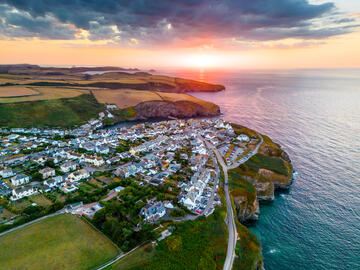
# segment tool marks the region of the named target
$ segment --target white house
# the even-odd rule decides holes
[[[150,221],[155,221],[159,219],[165,215],[166,213],[166,211],[163,203],[161,202],[155,202],[155,203],[147,205],[141,209],[140,214],[145,216],[145,220],[149,222]]]
[[[78,160],[82,159],[83,155],[83,154],[75,152],[68,152],[67,154],[67,158],[70,159],[74,160],[76,159],[80,159]]]
[[[105,162],[103,158],[94,156],[88,156],[88,155],[84,157],[84,162],[88,163],[93,164],[93,165],[98,167],[103,165]]]
[[[76,170],[77,166],[77,164],[73,162],[70,161],[68,162],[63,163],[60,167],[60,170],[65,173],[71,171]]]
[[[81,181],[79,180],[85,179],[89,177],[90,177],[90,175],[88,171],[84,169],[80,169],[82,170],[78,170],[69,174],[68,179],[72,182]]]
[[[103,154],[108,154],[109,152],[110,151],[108,146],[104,145],[98,145],[100,146],[96,146],[96,152]]]
[[[250,139],[247,135],[243,134],[239,134],[241,135],[237,136],[237,140],[242,141],[249,142],[250,140]]]
[[[17,189],[13,189],[12,193],[11,200],[15,201],[16,200],[22,199],[22,198],[30,196],[36,194],[37,192],[35,188],[29,185],[30,186],[25,186]]]
[[[22,185],[28,183],[30,179],[29,176],[23,174],[19,174],[11,178],[11,183],[13,186],[17,186]]]
[[[4,169],[0,169],[0,174],[2,178],[8,178],[14,176],[14,174],[11,168],[2,168]]]
[[[44,180],[45,179],[48,178],[52,176],[55,176],[56,174],[54,169],[49,167],[47,167],[39,171],[42,175]]]

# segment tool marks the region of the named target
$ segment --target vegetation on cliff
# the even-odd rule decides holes
[[[259,241],[256,236],[249,231],[243,224],[237,223],[237,230],[239,238],[236,247],[235,252],[237,257],[234,259],[233,269],[250,270],[263,270],[263,264],[262,249]]]
[[[257,154],[251,157],[248,161],[236,168],[229,171],[229,185],[233,202],[233,206],[238,217],[237,224],[238,234],[240,239],[237,243],[236,252],[237,257],[234,262],[234,269],[240,269],[259,270],[263,268],[263,260],[261,252],[261,246],[257,238],[243,225],[247,222],[258,218],[259,210],[259,200],[274,200],[274,190],[277,188],[288,188],[292,180],[292,168],[291,161],[286,152],[281,149],[280,145],[274,142],[267,136],[260,134],[248,128],[236,124],[232,124],[236,135],[245,134],[255,141],[259,141],[261,135],[263,142]],[[251,149],[243,155],[255,149],[256,144],[250,146]]]

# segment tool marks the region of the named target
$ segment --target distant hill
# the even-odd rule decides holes
[[[211,116],[221,114],[218,106],[212,103],[201,100],[185,94],[187,92],[211,92],[225,90],[224,86],[191,80],[166,76],[156,75],[132,69],[133,73],[125,72],[123,68],[112,67],[76,67],[70,68],[42,67],[35,65],[19,64],[21,65],[0,65],[0,106],[1,126],[69,126],[81,124],[92,118],[108,104],[118,105],[119,110],[114,111],[114,117],[108,124],[121,121],[157,118],[183,118],[201,116]],[[114,70],[114,68],[119,72],[107,72],[99,74],[83,74],[87,71],[101,71]]]

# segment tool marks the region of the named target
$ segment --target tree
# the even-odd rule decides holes
[[[52,160],[48,160],[50,159],[46,160],[46,161],[44,165],[46,166],[44,167],[49,167],[54,168],[55,166],[54,161]]]
[[[43,177],[41,173],[37,172],[36,172],[31,175],[32,179],[32,181],[39,181],[39,182],[43,180]]]

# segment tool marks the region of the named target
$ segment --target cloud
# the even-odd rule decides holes
[[[338,13],[333,3],[311,4],[306,0],[180,0],[76,0],[2,0],[6,4],[0,5],[0,16],[6,21],[0,22],[0,33],[12,37],[36,37],[52,39],[72,39],[79,38],[76,29],[86,31],[90,40],[110,40],[115,43],[128,46],[151,46],[161,44],[202,44],[222,39],[261,40],[276,40],[288,38],[309,39],[324,39],[331,36],[344,34],[353,31],[351,24],[355,24],[357,19],[348,19]],[[327,24],[319,25],[315,20],[327,20]]]
[[[25,12],[19,12],[7,6],[0,6],[0,33],[6,36],[11,37],[24,37],[26,38],[37,37],[41,39],[57,39],[61,40],[74,39],[78,32],[73,26],[65,24],[59,23],[56,19],[49,16],[41,17],[35,19],[29,14]]]

